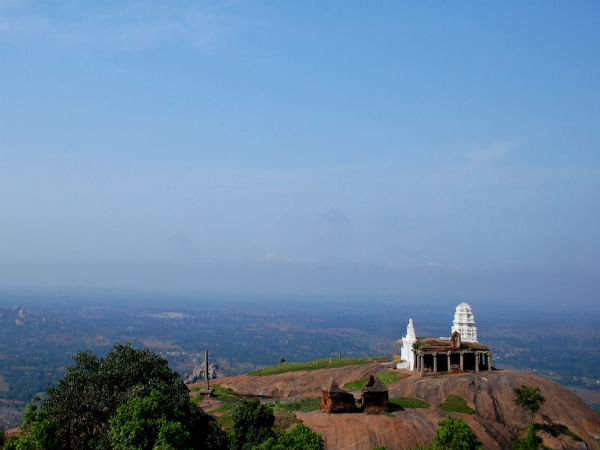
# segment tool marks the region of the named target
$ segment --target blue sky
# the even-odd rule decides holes
[[[378,294],[496,299],[532,298],[593,303],[597,298],[600,245],[600,6],[595,2],[305,2],[36,2],[0,0],[0,287],[100,287],[195,292]]]

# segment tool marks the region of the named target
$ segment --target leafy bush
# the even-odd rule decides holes
[[[451,412],[456,412],[468,414],[474,414],[476,411],[469,407],[465,399],[457,395],[453,394],[449,394],[444,402],[440,403],[438,406],[438,408],[444,411]]]
[[[415,398],[405,397],[399,398],[393,398],[389,399],[389,404],[393,406],[399,407],[404,409],[413,408],[430,408],[430,404],[423,400]]]
[[[511,441],[511,449],[516,450],[534,450],[539,449],[542,444],[542,440],[538,437],[536,433],[535,426],[531,425],[528,429],[525,438],[521,439],[520,438],[516,438]]]
[[[265,405],[260,404],[259,400],[244,400],[234,408],[232,415],[233,424],[229,436],[230,450],[251,450],[265,441],[270,438],[274,438],[275,435],[272,429],[274,424],[274,417],[272,409]]]
[[[447,418],[440,421],[433,440],[432,447],[433,450],[478,450],[482,448],[482,444],[477,438],[468,425],[462,418],[454,418],[448,414]]]
[[[167,360],[147,350],[134,349],[129,345],[115,344],[105,358],[100,358],[88,351],[74,355],[75,364],[68,368],[66,376],[53,388],[48,390],[48,396],[38,408],[32,404],[24,427],[17,440],[17,448],[23,448],[31,440],[36,448],[44,448],[48,450],[85,449],[92,448],[100,450],[121,446],[144,448],[152,441],[152,445],[169,445],[169,439],[185,439],[187,448],[225,448],[226,436],[211,418],[189,401],[188,390],[180,376],[169,368]],[[140,426],[149,437],[142,437]],[[162,428],[162,421],[172,422]]]
[[[584,442],[583,438],[571,430],[564,424],[535,424],[534,426],[536,430],[546,431],[554,437],[558,437],[562,434],[569,436],[576,441],[580,442]]]
[[[303,424],[298,424],[288,433],[280,432],[274,437],[270,438],[253,449],[255,450],[323,450],[323,441],[322,437]]]

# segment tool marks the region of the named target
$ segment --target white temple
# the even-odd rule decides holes
[[[461,302],[456,308],[452,329],[452,333],[456,331],[460,334],[461,340],[464,342],[477,342],[477,330],[471,306],[465,302]]]
[[[402,368],[406,368],[410,370],[414,370],[414,360],[415,362],[413,344],[417,341],[416,334],[412,317],[408,322],[406,334],[402,339],[401,356],[401,361],[397,365],[398,369]]]

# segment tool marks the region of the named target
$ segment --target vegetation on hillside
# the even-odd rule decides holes
[[[433,450],[481,450],[482,444],[477,438],[468,425],[462,418],[455,418],[448,414],[447,418],[440,421],[433,440],[432,447]]]
[[[475,414],[476,411],[469,407],[465,399],[455,394],[449,394],[444,402],[440,403],[438,406],[439,409],[448,412],[456,412],[468,414]]]
[[[134,349],[129,345],[116,344],[105,358],[100,358],[89,352],[81,352],[74,356],[75,364],[68,368],[66,376],[53,388],[49,389],[46,400],[28,406],[25,421],[18,436],[8,439],[4,449],[26,450],[43,448],[47,450],[86,449],[114,449],[131,448],[148,449],[159,448],[224,449],[228,446],[226,436],[211,417],[189,401],[188,390],[180,376],[169,368],[165,359],[147,350]]]
[[[297,424],[289,433],[279,428],[274,429],[275,419],[272,408],[267,405],[262,405],[258,400],[244,401],[237,405],[232,414],[233,422],[232,428],[229,434],[230,450],[321,450],[323,446],[323,440],[320,436],[302,424]]]
[[[320,409],[321,397],[311,397],[300,400],[289,402],[284,403],[276,402],[272,404],[274,410],[298,411],[305,412],[316,411]]]
[[[531,414],[531,423],[535,423],[535,416],[541,406],[545,401],[545,398],[541,394],[540,388],[524,385],[514,388],[515,398],[515,404],[521,407]]]
[[[376,375],[379,380],[386,385],[392,384],[400,380],[396,372],[383,372]],[[343,389],[350,391],[357,391],[362,389],[367,382],[369,378],[361,378],[344,384]]]
[[[541,446],[542,441],[537,435],[535,421],[535,415],[545,401],[545,399],[541,394],[540,388],[526,385],[522,385],[519,387],[515,387],[514,392],[515,396],[514,401],[516,405],[520,406],[531,415],[531,423],[527,430],[526,434],[524,438],[516,438],[512,440],[511,447],[515,450],[537,449]]]
[[[403,409],[418,408],[423,408],[425,409],[430,408],[430,404],[423,400],[415,398],[405,397],[398,398],[390,398],[389,403],[390,407],[394,407]]]
[[[296,371],[309,371],[321,369],[326,369],[342,367],[353,365],[357,365],[368,364],[378,362],[386,362],[390,361],[390,357],[378,356],[373,357],[355,358],[325,358],[307,362],[299,362],[285,363],[273,366],[262,368],[248,373],[249,376],[260,376],[273,375]]]

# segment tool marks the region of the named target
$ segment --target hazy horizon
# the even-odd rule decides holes
[[[256,295],[373,295],[491,302],[512,301],[560,307],[596,305],[598,298],[600,239],[600,5],[593,3],[505,2],[499,3],[422,4],[341,2],[292,4],[231,2],[195,5],[176,2],[74,2],[58,4],[0,0],[0,210],[0,289],[105,289],[171,292],[177,294],[204,292]]]

